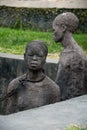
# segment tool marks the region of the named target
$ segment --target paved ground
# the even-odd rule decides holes
[[[65,130],[66,127],[72,124],[76,124],[82,126],[83,126],[87,125],[87,95],[83,95],[85,96],[82,96],[65,101],[58,103],[53,104],[41,107],[38,108],[25,111],[14,114],[12,114],[8,116],[0,116],[0,130],[60,130]]]
[[[42,8],[46,8],[44,7],[51,8],[55,7],[60,8],[87,8],[87,0],[0,0],[0,5],[12,6],[21,7],[31,7],[40,8],[38,7]]]

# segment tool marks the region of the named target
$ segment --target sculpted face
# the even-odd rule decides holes
[[[53,27],[54,33],[53,32],[54,41],[56,42],[60,42],[62,40],[63,36],[63,30],[62,26],[58,25],[55,25],[54,23]]]
[[[66,12],[66,13],[59,14],[58,17],[57,15],[53,22],[54,36],[55,43],[56,42],[61,42],[61,41],[63,38],[66,31],[71,32],[71,33],[75,32],[76,28],[77,29],[79,22],[78,18],[76,17],[78,16],[74,16],[76,15],[70,12]]]
[[[34,70],[38,70],[43,68],[46,58],[44,54],[43,48],[42,50],[40,47],[41,46],[34,45],[33,46],[32,45],[30,49],[29,47],[26,53],[25,58],[25,59],[28,69]]]

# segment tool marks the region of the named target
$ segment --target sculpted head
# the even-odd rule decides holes
[[[70,31],[68,32],[74,33],[78,26],[79,22],[79,21],[76,15],[70,12],[65,12],[67,13],[62,13],[60,14],[54,19],[53,24],[53,28],[55,32],[54,33],[54,37],[55,41],[59,41],[58,40],[60,41],[63,36],[63,35],[65,31]],[[57,37],[56,39],[57,33],[59,38],[57,40]]]
[[[25,51],[24,57],[25,61],[26,64],[28,69],[35,70],[43,69],[43,67],[46,61],[46,57],[48,53],[48,49],[46,45],[43,41],[32,41],[32,42],[27,44]]]

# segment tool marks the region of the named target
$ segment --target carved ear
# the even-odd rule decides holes
[[[62,25],[61,27],[63,32],[65,32],[67,28],[66,25]]]

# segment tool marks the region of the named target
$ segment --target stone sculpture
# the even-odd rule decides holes
[[[49,104],[54,103],[60,101],[60,89],[58,85],[47,76],[45,74],[43,68],[46,61],[46,57],[48,52],[48,49],[44,42],[40,41],[32,41],[32,42],[28,44],[25,50],[24,58],[26,66],[27,66],[27,70],[26,74],[23,75],[11,81],[8,86],[7,91],[7,103],[6,114],[9,114],[25,110],[38,107]]]
[[[85,54],[82,49],[73,38],[73,34],[77,28],[79,23],[79,21],[76,15],[70,12],[68,12],[60,14],[54,19],[53,24],[54,34],[54,38],[55,42],[61,42],[62,45],[64,49],[63,50],[60,56],[58,64],[58,69],[57,73],[56,80],[55,82],[60,86],[61,94],[61,100],[65,100],[70,98],[82,95],[86,93],[87,93],[86,90],[87,88],[85,88],[85,77],[86,65],[87,59]]]

